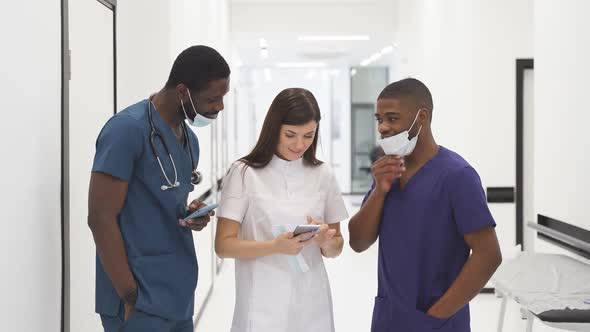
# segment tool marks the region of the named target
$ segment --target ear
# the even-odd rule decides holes
[[[175,89],[180,99],[184,100],[188,99],[188,88],[185,84],[181,83],[176,86]]]
[[[430,123],[431,111],[427,108],[423,107],[420,109],[420,113],[418,117],[419,118],[419,122],[423,125],[426,125]]]

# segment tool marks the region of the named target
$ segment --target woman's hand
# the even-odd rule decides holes
[[[321,247],[325,246],[329,241],[333,239],[336,234],[336,229],[330,229],[328,225],[321,222],[322,221],[315,220],[311,217],[308,216],[307,219],[308,224],[317,225],[321,225],[312,240]]]
[[[303,241],[308,234],[302,234],[294,238],[293,232],[289,232],[281,234],[275,238],[272,242],[274,251],[278,254],[295,255],[299,254],[303,247],[307,245],[306,241]]]

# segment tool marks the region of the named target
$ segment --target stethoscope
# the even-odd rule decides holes
[[[153,124],[151,105],[152,107],[151,96],[148,100],[148,118],[151,129],[150,134],[150,143],[152,151],[156,158],[161,169],[161,171],[167,183],[161,186],[161,191],[163,191],[181,186],[178,180],[178,176],[176,167],[173,158],[163,137]],[[160,140],[169,159],[173,167],[174,175],[174,181],[172,182],[165,171],[159,155],[157,151],[155,143],[156,139]],[[191,183],[195,185],[199,184],[202,179],[201,173],[196,170],[196,167],[192,152],[190,141],[185,123],[182,123],[183,132],[188,148],[192,166]]]

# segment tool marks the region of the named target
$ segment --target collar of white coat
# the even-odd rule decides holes
[[[296,160],[292,161],[285,160],[281,158],[276,155],[273,155],[273,157],[270,162],[270,166],[279,169],[290,171],[296,170],[303,169],[303,158],[300,158]]]

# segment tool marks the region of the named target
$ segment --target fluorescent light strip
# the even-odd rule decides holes
[[[326,64],[322,62],[291,62],[293,63],[287,62],[283,62],[281,63],[277,63],[276,66],[278,68],[322,68],[326,66]]]
[[[366,59],[362,61],[361,61],[360,65],[363,67],[367,66],[371,63],[370,59]]]
[[[299,36],[298,39],[300,41],[370,41],[370,35],[309,35],[307,36]]]
[[[367,66],[372,63],[378,60],[384,55],[388,54],[392,52],[396,46],[394,45],[390,45],[385,47],[380,51],[373,54],[368,58],[367,58],[360,62],[360,65],[363,67]]]
[[[385,55],[391,53],[393,51],[394,47],[395,46],[389,45],[391,46],[388,46],[382,49],[380,52],[381,55]]]

